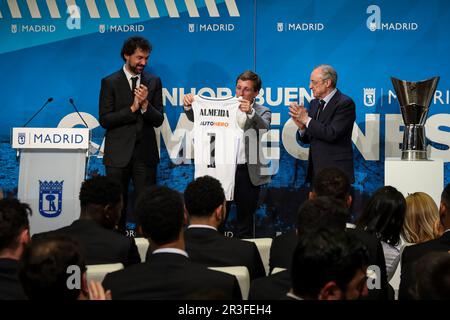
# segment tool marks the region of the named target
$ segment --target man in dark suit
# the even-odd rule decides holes
[[[216,271],[210,270],[205,266],[192,262],[185,251],[185,247],[183,226],[187,218],[184,212],[184,207],[181,195],[177,192],[166,187],[153,187],[145,192],[138,202],[136,208],[136,213],[140,229],[144,236],[149,239],[151,254],[145,263],[134,265],[122,270],[108,274],[103,281],[104,288],[111,290],[113,299],[192,299],[196,298],[209,299],[241,299],[239,284],[234,276]]]
[[[47,234],[33,240],[30,245],[26,247],[20,262],[19,277],[27,297],[31,300],[62,301],[77,300],[111,300],[111,292],[105,292],[99,281],[90,281],[89,286],[87,282],[86,265],[80,245],[76,240],[71,237],[60,234]]]
[[[26,204],[21,202],[16,199],[2,199],[0,202],[0,300],[23,300],[27,298],[18,277],[19,261],[23,253],[25,246],[30,242],[29,223],[28,215],[31,215],[31,208]]]
[[[61,234],[69,236],[77,240],[81,245],[83,255],[88,265],[99,264],[121,263],[125,266],[141,262],[137,247],[133,238],[128,238],[115,230],[122,210],[122,199],[121,186],[114,180],[108,177],[101,176],[97,176],[83,182],[79,195],[81,211],[80,215],[80,219],[74,221],[71,225],[49,232],[34,235],[33,239],[49,234]]]
[[[325,168],[331,167],[335,167],[339,168],[345,172],[352,183],[354,182],[353,153],[351,136],[355,119],[356,119],[355,104],[351,98],[343,94],[336,88],[337,82],[337,74],[333,67],[329,65],[320,65],[313,70],[310,77],[310,88],[313,92],[315,99],[311,100],[309,112],[302,106],[295,103],[291,104],[289,113],[299,130],[297,134],[301,142],[310,144],[308,164],[308,170],[306,178],[306,182],[311,182],[316,174]]]
[[[270,109],[255,102],[262,85],[261,77],[252,71],[246,71],[237,76],[235,90],[236,96],[241,98],[241,103],[238,110],[237,119],[238,125],[244,132],[243,139],[245,142],[240,144],[238,152],[237,165],[235,177],[234,201],[236,208],[237,229],[234,236],[240,238],[248,238],[255,237],[254,226],[254,216],[257,208],[261,186],[270,182],[271,176],[268,165],[268,160],[263,158],[263,153],[261,150],[261,136],[269,130],[271,121],[271,113]],[[184,96],[184,109],[187,117],[190,121],[194,121],[194,115],[191,107],[194,97],[191,93]],[[227,214],[231,207],[231,201],[227,203]]]
[[[226,207],[225,194],[220,182],[215,178],[208,176],[204,176],[198,178],[189,184],[184,192],[185,206],[189,215],[190,223],[185,233],[186,250],[192,261],[207,265],[212,267],[231,266],[244,266],[248,269],[251,280],[256,278],[265,276],[265,270],[258,249],[254,243],[238,239],[226,237],[222,234],[218,232],[218,228],[225,219]]]
[[[359,241],[343,230],[330,230],[323,224],[322,227],[311,229],[299,237],[299,241],[294,251],[291,272],[292,286],[286,297],[297,300],[356,300],[368,295],[367,279],[368,255],[365,246]]]
[[[442,236],[433,240],[411,246],[406,246],[403,251],[401,261],[401,278],[399,290],[399,300],[406,300],[414,298],[414,291],[416,286],[415,271],[416,264],[419,259],[429,253],[434,252],[446,252],[450,251],[450,184],[447,184],[441,195],[441,201],[439,210],[440,214],[440,221],[445,230]]]
[[[315,176],[313,183],[312,190],[309,194],[309,199],[326,196],[339,200],[347,211],[347,220],[349,216],[348,211],[353,200],[350,194],[350,183],[346,174],[341,170],[337,168],[328,168],[323,170]],[[346,231],[354,236],[367,246],[369,254],[369,265],[379,266],[380,272],[380,279],[381,289],[370,289],[368,299],[381,300],[388,299],[388,287],[386,267],[383,249],[380,242],[377,238],[370,234],[358,229],[354,229],[353,225],[347,224],[347,228],[344,227]],[[271,245],[269,265],[271,270],[276,267],[285,268],[289,268],[292,260],[292,256],[297,240],[297,230],[293,229],[275,238]],[[297,229],[301,223],[297,222]]]
[[[154,128],[159,127],[164,121],[162,98],[162,86],[160,78],[156,76],[143,71],[147,63],[152,47],[146,39],[139,37],[132,37],[124,42],[121,55],[125,63],[120,70],[102,79],[99,101],[99,120],[102,127],[106,129],[104,155],[103,162],[106,168],[106,174],[110,177],[121,183],[123,190],[124,207],[119,226],[120,231],[125,231],[128,190],[129,179],[133,181],[136,200],[145,188],[156,183],[156,167],[159,160],[159,155]]]

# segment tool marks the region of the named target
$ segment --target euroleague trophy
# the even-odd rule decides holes
[[[401,80],[391,77],[391,80],[398,98],[405,128],[403,137],[402,152],[401,160],[427,160],[426,140],[425,131],[425,124],[427,117],[430,104],[438,84],[440,77],[434,77],[423,81],[413,82]]]

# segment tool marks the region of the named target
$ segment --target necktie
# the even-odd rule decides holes
[[[317,113],[316,116],[316,120],[320,119],[319,118],[319,116],[323,109],[325,105],[325,101],[324,100],[320,100]]]
[[[131,78],[132,82],[132,92],[134,96],[134,92],[135,90],[137,85],[138,77],[136,76]]]

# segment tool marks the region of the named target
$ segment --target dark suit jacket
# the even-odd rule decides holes
[[[401,274],[399,292],[399,300],[403,300],[414,299],[413,293],[413,289],[415,286],[415,266],[417,261],[422,257],[429,253],[437,251],[438,252],[446,252],[450,250],[450,231],[447,231],[439,238],[432,240],[423,243],[405,247],[402,254],[401,263]]]
[[[354,183],[353,153],[351,136],[354,123],[356,118],[355,105],[352,99],[338,90],[320,114],[318,120],[315,119],[318,111],[319,99],[311,100],[309,113],[311,120],[302,138],[298,133],[299,140],[305,143],[309,143],[310,145],[306,182],[311,182],[314,175],[325,168],[336,167],[344,171],[348,176],[351,182]]]
[[[377,289],[369,290],[369,294],[368,298],[372,300],[384,300],[388,299],[388,288],[387,275],[384,255],[381,243],[372,235],[360,230],[347,228],[346,231],[362,242],[367,248],[369,255],[369,265],[374,265],[379,266],[381,274],[381,289]],[[292,262],[292,257],[298,240],[295,230],[291,230],[286,233],[279,236],[274,239],[271,246],[269,265],[271,270],[276,267],[290,269]]]
[[[204,266],[193,262],[183,255],[174,253],[159,253],[151,255],[145,263],[134,265],[119,271],[107,274],[103,282],[104,289],[111,289],[113,299],[137,299],[146,300],[175,299],[241,299],[241,294],[239,284],[234,276],[224,273],[208,269]]]
[[[265,276],[265,271],[258,249],[254,243],[233,238],[229,238],[212,229],[204,228],[188,228],[185,232],[185,239],[186,251],[192,261],[213,267],[228,266],[247,266],[251,279]]]
[[[154,128],[160,126],[164,120],[162,98],[162,85],[159,77],[143,72],[141,75],[141,84],[147,85],[148,91],[148,95],[147,99],[149,103],[147,111],[142,114],[140,110],[133,113],[130,108],[133,102],[134,97],[123,69],[103,79],[101,83],[101,88],[99,100],[99,120],[102,127],[106,129],[105,138],[105,145],[103,161],[106,166],[117,167],[125,167],[129,162],[133,154],[137,139],[141,142],[137,146],[136,155],[148,165],[153,166],[159,162],[159,155]]]
[[[133,264],[140,263],[141,261],[137,247],[133,238],[129,238],[116,232],[105,228],[93,220],[76,220],[71,225],[56,230],[34,235],[33,238],[41,236],[45,234],[62,234],[67,235],[79,241],[81,245],[87,265],[100,264],[121,263],[125,266]]]
[[[0,300],[27,300],[27,296],[26,296],[18,277],[19,261],[11,259],[0,258]]]
[[[252,281],[249,293],[249,300],[276,300],[284,298],[291,287],[291,278],[289,270],[285,270],[280,272],[270,275],[266,277],[257,279]]]

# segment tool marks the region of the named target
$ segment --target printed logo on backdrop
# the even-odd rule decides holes
[[[367,18],[366,25],[369,30],[373,32],[378,31],[414,31],[418,30],[419,26],[416,22],[382,22],[381,17],[381,8],[377,5],[371,5],[367,7],[366,13],[370,16]]]
[[[125,24],[110,25],[100,24],[99,27],[99,33],[117,33],[121,32],[126,33],[136,33],[143,32],[145,29],[144,25],[140,24],[136,25],[130,24],[131,25]]]
[[[324,23],[298,22],[293,22],[295,23],[287,22],[277,22],[277,31],[280,32],[297,32],[322,31],[326,28]]]
[[[23,19],[21,9],[25,11],[24,7],[26,6],[33,19],[42,19],[41,12],[49,12],[51,19],[61,19],[61,12],[67,12],[70,16],[67,20],[67,26],[69,29],[81,27],[81,15],[92,19],[107,18],[117,19],[118,18],[160,18],[160,11],[167,12],[170,18],[180,18],[179,7],[186,8],[189,16],[196,18],[200,17],[199,11],[202,7],[198,9],[196,1],[186,1],[181,5],[177,6],[175,1],[156,2],[156,0],[138,1],[144,3],[138,8],[136,4],[137,0],[119,0],[118,4],[125,2],[126,11],[120,11],[116,4],[117,0],[86,0],[83,8],[86,12],[80,10],[80,7],[74,4],[70,5],[65,4],[70,2],[75,3],[75,1],[46,1],[26,0],[19,8],[17,0],[8,0],[7,3],[13,19]],[[240,13],[236,4],[236,0],[225,0],[226,9],[230,17],[239,17]],[[205,1],[208,17],[221,17],[215,1]],[[101,7],[106,5],[107,15],[103,14],[99,11],[98,2]],[[0,19],[4,18],[0,12]]]
[[[39,213],[43,216],[48,218],[52,218],[56,217],[60,215],[62,210],[62,203],[63,181],[60,182],[56,181],[39,181]]]
[[[68,19],[67,17],[66,25],[69,30],[80,29],[81,29],[81,23],[80,8],[76,5],[68,5],[66,13],[70,14],[69,15]]]
[[[18,133],[18,144],[20,145],[24,145],[26,141],[26,134],[22,132]]]
[[[200,32],[231,32],[235,31],[235,25],[231,23],[225,24],[194,24],[190,23],[188,26],[189,33]]]
[[[376,88],[364,88],[364,105],[368,107],[371,107],[375,105],[376,99]]]

